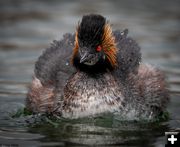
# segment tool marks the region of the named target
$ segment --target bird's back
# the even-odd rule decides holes
[[[53,42],[50,47],[46,49],[38,59],[35,64],[34,74],[33,79],[28,92],[26,102],[27,108],[33,112],[37,113],[41,112],[45,113],[54,111],[56,108],[60,106],[59,103],[63,100],[62,95],[63,97],[63,90],[66,83],[68,79],[75,71],[71,64],[70,63],[71,56],[73,49],[74,45],[74,41],[75,35],[69,34],[65,34],[62,40],[58,41],[53,41]]]
[[[117,30],[113,32],[116,41],[116,45],[118,50],[117,55],[118,68],[115,71],[116,75],[120,77],[125,78],[125,76],[129,73],[137,71],[139,64],[141,61],[141,55],[140,48],[136,41],[130,37],[128,37],[128,30],[126,29],[123,31],[121,31]]]
[[[34,75],[35,73],[36,78],[38,78],[42,83],[55,82],[59,81],[59,79],[63,80],[70,76],[74,71],[74,69],[71,65],[70,63],[71,55],[73,50],[74,44],[74,40],[75,36],[71,34],[65,34],[64,36],[63,34],[63,39],[59,41],[54,40],[50,47],[46,49],[38,59],[36,63],[35,64]],[[62,74],[62,78],[61,76]]]

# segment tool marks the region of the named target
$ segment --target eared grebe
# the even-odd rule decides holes
[[[78,118],[88,116],[95,116],[104,113],[111,113],[118,114],[128,119],[138,119],[142,118],[147,119],[152,119],[156,117],[164,111],[169,100],[168,91],[167,91],[163,73],[155,67],[141,63],[141,55],[139,46],[133,39],[127,36],[129,30],[119,31],[120,30],[112,31],[111,26],[102,15],[89,14],[84,16],[78,26],[75,34],[65,34],[61,41],[54,41],[49,49],[48,47],[39,58],[35,65],[34,76],[26,101],[27,108],[34,113],[49,113],[68,118]]]

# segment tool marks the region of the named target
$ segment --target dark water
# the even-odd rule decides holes
[[[152,1],[137,0],[129,1],[131,0],[113,1],[101,0],[97,1],[93,0],[63,1],[33,0],[35,1],[25,0],[2,0],[0,3],[0,146],[3,144],[27,147],[44,146],[78,146],[87,145],[116,146],[120,145],[125,146],[140,146],[163,147],[165,143],[165,139],[164,132],[180,128],[180,46],[180,5],[179,0],[150,0]],[[49,124],[27,126],[20,122],[22,118],[18,121],[11,118],[9,115],[15,112],[20,108],[24,107],[24,102],[29,84],[33,73],[34,63],[44,48],[48,47],[50,42],[54,39],[60,39],[65,32],[74,32],[75,28],[83,14],[92,13],[102,13],[113,25],[114,29],[120,29],[129,28],[129,35],[134,37],[141,46],[143,55],[143,61],[157,66],[163,70],[167,76],[171,98],[171,102],[168,107],[170,114],[170,120],[159,124],[142,124],[131,122],[125,123],[119,122],[114,118],[101,118],[90,120],[84,120],[75,122],[67,121],[63,122],[57,128]]]

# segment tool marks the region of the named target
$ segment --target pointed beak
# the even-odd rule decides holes
[[[80,63],[83,63],[89,60],[90,58],[91,60],[91,55],[87,52],[86,52],[81,56]]]
[[[78,61],[82,64],[84,64],[90,66],[95,65],[99,59],[97,54],[92,52],[90,49],[86,48],[82,49],[84,50],[79,50],[82,52],[79,52],[80,57],[80,61]]]

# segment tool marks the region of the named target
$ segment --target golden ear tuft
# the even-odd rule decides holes
[[[73,54],[71,60],[72,65],[73,64],[73,60],[78,53],[79,46],[78,39],[78,27],[75,34],[75,45],[73,50]]]
[[[106,55],[107,58],[111,64],[111,65],[113,68],[117,66],[117,58],[116,53],[117,55],[117,50],[114,36],[113,35],[111,27],[107,22],[106,25],[104,27],[104,32],[102,38],[102,46],[103,50]]]

